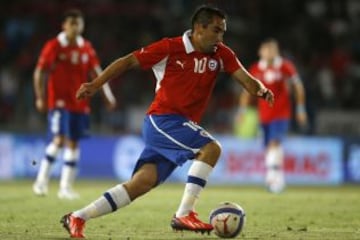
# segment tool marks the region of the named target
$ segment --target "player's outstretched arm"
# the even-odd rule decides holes
[[[122,74],[130,69],[134,68],[139,66],[139,63],[135,56],[131,53],[114,61],[107,67],[106,67],[104,71],[100,73],[100,75],[91,82],[87,83],[83,83],[78,90],[76,94],[77,99],[82,99],[93,96],[104,84],[113,78],[117,76]]]
[[[264,99],[268,102],[270,106],[273,106],[274,102],[274,96],[271,90],[267,89],[261,82],[248,73],[246,69],[242,67],[241,67],[232,74],[233,78],[239,82],[251,95],[263,98]]]
[[[116,99],[114,95],[111,90],[110,86],[109,85],[107,81],[104,85],[103,83],[102,90],[103,95],[106,105],[107,109],[109,110],[113,110],[116,108],[117,102],[116,104]],[[101,75],[102,70],[100,66],[96,66],[93,70],[95,78],[96,77]]]

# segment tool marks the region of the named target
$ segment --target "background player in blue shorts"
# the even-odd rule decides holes
[[[51,139],[45,151],[45,157],[41,163],[36,180],[33,186],[33,190],[36,195],[45,196],[48,192],[48,182],[52,165],[57,156],[60,149],[66,146],[64,153],[64,164],[62,168],[58,198],[71,199],[78,198],[78,194],[74,191],[72,186],[75,179],[78,159],[80,154],[77,141],[86,136],[89,130],[89,117],[90,107],[88,101],[76,101],[75,94],[77,89],[82,83],[88,82],[90,74],[95,75],[101,72],[99,61],[94,50],[89,42],[81,36],[84,25],[84,21],[82,13],[78,10],[73,9],[64,13],[63,24],[63,32],[59,33],[58,36],[48,41],[42,50],[34,74],[34,84],[36,99],[35,105],[38,111],[43,112],[48,110],[48,131]],[[104,94],[109,104],[109,108],[114,108],[116,104],[115,99],[108,85],[104,85]],[[44,82],[47,77],[47,91],[44,91]]]
[[[281,192],[285,186],[285,174],[283,169],[284,161],[284,152],[282,146],[282,142],[288,131],[292,111],[290,94],[293,92],[296,106],[295,116],[299,126],[304,127],[307,121],[307,117],[305,107],[305,94],[303,85],[295,66],[290,60],[281,56],[278,42],[274,39],[270,38],[261,43],[259,49],[259,61],[255,63],[249,68],[249,72],[258,79],[276,95],[276,102],[272,108],[268,108],[267,104],[263,101],[258,101],[258,105],[259,119],[262,126],[264,138],[264,143],[266,147],[265,156],[266,175],[265,179],[265,183],[269,191],[276,193]],[[240,116],[250,103],[250,95],[245,92],[240,96],[240,105],[241,109]],[[291,86],[293,91],[289,91],[289,86]]]
[[[77,93],[79,100],[92,96],[105,83],[117,75],[121,74],[130,69],[140,67],[144,69],[152,68],[157,81],[155,98],[148,110],[143,124],[143,137],[146,145],[136,165],[131,179],[108,190],[98,199],[81,209],[65,215],[61,221],[71,237],[80,238],[84,237],[83,231],[87,220],[110,213],[125,206],[161,183],[171,174],[176,167],[181,165],[188,160],[193,161],[188,173],[188,177],[183,196],[179,207],[171,221],[172,229],[200,232],[209,232],[213,229],[212,225],[201,221],[197,216],[194,207],[195,203],[206,184],[208,177],[216,163],[221,152],[220,144],[198,124],[210,98],[215,82],[217,74],[221,71],[225,71],[246,88],[252,95],[264,98],[271,106],[274,101],[273,94],[245,70],[232,50],[223,43],[223,36],[226,29],[225,15],[221,10],[203,5],[194,14],[192,20],[192,29],[186,32],[181,36],[173,38],[166,38],[142,48],[116,60],[105,69],[93,82],[82,84]]]

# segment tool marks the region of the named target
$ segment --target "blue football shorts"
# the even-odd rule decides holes
[[[145,143],[145,147],[138,160],[134,169],[133,174],[145,163],[154,163],[157,167],[158,179],[157,184],[164,182],[170,174],[174,171],[177,166],[181,166],[188,160],[194,159],[199,150],[208,143],[216,140],[206,131],[201,127],[183,116],[172,114],[165,114],[163,115],[147,115],[144,120],[143,129],[143,138]]]
[[[78,141],[82,138],[88,137],[89,134],[90,122],[89,114],[71,112],[65,109],[53,109],[49,111],[48,116],[48,135],[51,140],[55,136],[61,135],[65,137],[74,141]]]
[[[270,141],[275,140],[281,142],[282,142],[285,137],[286,137],[289,127],[289,121],[287,120],[275,120],[271,122],[266,124],[262,124],[263,133],[264,137],[264,143],[266,147],[268,145]]]

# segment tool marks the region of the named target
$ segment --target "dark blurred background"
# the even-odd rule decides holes
[[[69,8],[78,8],[84,12],[86,23],[84,36],[92,42],[104,67],[117,58],[163,37],[180,35],[189,28],[191,15],[198,5],[211,4],[225,10],[228,16],[228,30],[225,35],[225,43],[233,49],[246,67],[257,60],[257,48],[262,39],[273,36],[279,40],[282,50],[282,54],[295,62],[305,85],[307,98],[307,110],[311,121],[307,129],[298,129],[294,124],[292,131],[312,135],[360,135],[360,103],[359,99],[360,83],[360,1],[356,0],[231,0],[222,1],[166,0],[147,1],[83,0],[46,1],[40,0],[14,0],[0,2],[0,130],[20,132],[45,132],[46,116],[37,113],[34,107],[34,97],[32,85],[32,73],[42,46],[48,39],[56,36],[61,29],[61,14]],[[99,134],[138,132],[141,126],[143,115],[154,95],[155,80],[151,72],[133,71],[110,83],[119,104],[115,112],[107,112],[103,106],[100,96],[93,98],[92,130]],[[215,91],[203,123],[204,127],[216,133],[232,133],[234,115],[237,108],[237,100],[240,89],[227,75],[221,75],[218,80]]]

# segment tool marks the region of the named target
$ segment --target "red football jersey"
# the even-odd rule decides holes
[[[184,116],[195,122],[199,122],[204,112],[214,87],[217,74],[221,71],[231,74],[237,70],[242,66],[232,50],[222,43],[218,44],[214,53],[209,54],[201,53],[195,50],[189,38],[190,31],[186,31],[182,37],[168,38],[163,39],[139,50],[133,53],[138,60],[143,69],[152,68],[157,81],[156,86],[156,94],[154,99],[148,110],[147,114],[179,114]]]
[[[57,37],[50,40],[46,43],[41,52],[37,65],[38,68],[48,70],[49,73],[47,87],[48,109],[63,108],[73,112],[86,113],[90,112],[89,103],[86,99],[80,101],[76,99],[76,92],[81,84],[88,81],[90,71],[99,65],[99,61],[93,48],[90,42],[80,37],[76,38],[77,45],[69,45],[68,41],[64,33],[60,33]]]
[[[250,67],[249,71],[252,75],[258,79],[268,88],[273,91],[275,98],[275,103],[273,107],[269,107],[267,102],[265,100],[261,99],[258,100],[258,106],[261,123],[268,123],[273,120],[288,119],[291,117],[291,102],[289,94],[289,80],[297,76],[297,72],[295,67],[289,60],[279,57],[274,60],[274,64],[270,65],[266,62],[261,60]]]

